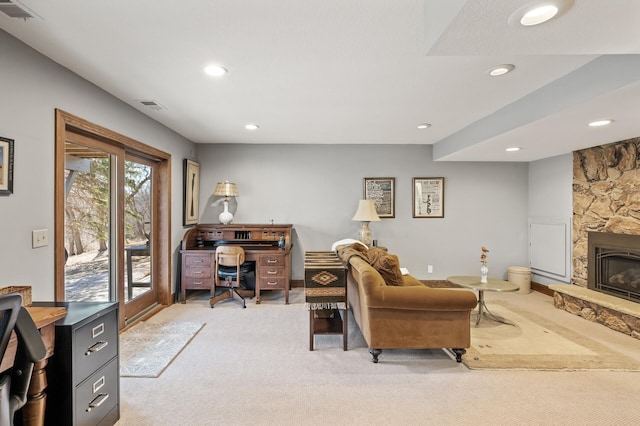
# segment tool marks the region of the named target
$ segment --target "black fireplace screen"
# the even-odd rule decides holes
[[[640,254],[635,254],[628,251],[620,251],[603,248],[596,248],[595,261],[595,276],[594,289],[606,293],[626,299],[636,301],[640,301]]]
[[[640,235],[623,234],[600,232],[588,232],[588,273],[587,288],[636,302],[640,302]]]

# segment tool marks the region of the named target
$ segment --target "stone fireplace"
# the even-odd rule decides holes
[[[591,321],[598,322],[616,330],[640,339],[640,227],[640,137],[619,142],[577,151],[573,155],[573,168],[572,285],[552,285],[555,306]]]
[[[640,302],[640,236],[611,233],[588,232],[588,259],[587,288],[593,290],[631,301]]]

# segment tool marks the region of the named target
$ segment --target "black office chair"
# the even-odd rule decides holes
[[[213,309],[215,303],[222,300],[230,298],[234,299],[242,303],[243,308],[247,307],[243,296],[253,296],[255,288],[255,262],[245,262],[245,254],[243,248],[238,246],[225,246],[223,245],[216,248],[216,257],[215,270],[210,301],[210,305]],[[224,288],[227,290],[217,294],[217,288]],[[248,279],[247,274],[253,274],[254,279],[252,281]],[[241,289],[241,282],[245,282],[245,287]]]
[[[22,298],[19,294],[0,295],[0,359],[4,358],[12,333],[15,329],[18,342],[13,367],[0,376],[0,426],[12,426],[15,412],[24,406],[27,401],[27,394],[31,380],[34,364],[43,360],[46,356],[46,348],[38,330],[27,310],[21,306]]]

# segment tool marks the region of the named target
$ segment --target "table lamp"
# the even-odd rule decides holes
[[[369,222],[374,221],[379,221],[381,220],[377,213],[374,200],[360,200],[358,206],[357,210],[352,220],[362,222],[362,226],[359,231],[359,241],[368,246],[371,245],[372,239],[369,227]]]
[[[233,219],[233,214],[229,211],[228,207],[229,201],[229,197],[235,197],[239,196],[236,184],[226,181],[217,183],[214,193],[215,196],[223,196],[224,210],[219,216],[219,219],[222,224],[229,224]]]

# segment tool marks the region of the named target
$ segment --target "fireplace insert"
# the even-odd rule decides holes
[[[588,288],[597,291],[635,302],[640,302],[640,236],[623,234],[594,232],[588,232]]]

